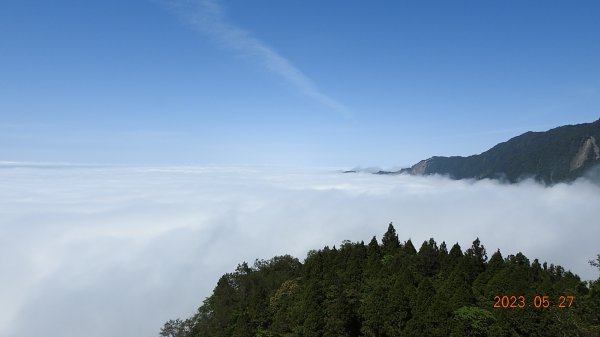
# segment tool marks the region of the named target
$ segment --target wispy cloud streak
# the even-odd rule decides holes
[[[320,91],[313,81],[287,59],[281,55],[271,47],[245,30],[228,21],[223,9],[218,1],[210,0],[186,1],[166,1],[167,5],[183,17],[189,24],[200,32],[207,35],[226,48],[253,59],[271,72],[279,76],[303,94],[313,99],[323,105],[341,114],[347,118],[351,117],[349,109],[336,100]]]

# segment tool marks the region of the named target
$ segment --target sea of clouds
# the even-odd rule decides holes
[[[389,222],[393,222],[402,241],[411,238],[418,250],[422,241],[432,237],[449,245],[459,241],[464,251],[478,236],[490,254],[500,248],[504,256],[521,251],[530,258],[562,265],[586,279],[595,279],[599,274],[586,262],[600,253],[600,186],[584,179],[547,188],[530,180],[510,186],[493,181],[454,181],[442,177],[384,176],[365,173],[343,174],[334,170],[237,167],[130,167],[50,165],[27,165],[3,163],[0,169],[0,336],[11,337],[45,336],[50,337],[155,337],[166,319],[190,316],[212,290],[221,274],[234,270],[238,263],[288,253],[303,259],[307,251],[340,244],[343,240],[368,241],[374,235],[380,238]]]

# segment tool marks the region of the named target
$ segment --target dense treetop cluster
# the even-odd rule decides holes
[[[207,297],[192,318],[167,321],[161,331],[160,336],[181,337],[280,337],[404,336],[600,336],[600,279],[585,283],[577,276],[561,267],[530,260],[521,253],[504,257],[498,250],[489,259],[486,250],[477,238],[465,252],[455,243],[449,250],[443,241],[439,246],[433,239],[423,242],[418,251],[410,240],[401,243],[391,223],[379,244],[375,237],[368,243],[344,241],[341,246],[310,251],[303,263],[289,255],[256,261],[252,267],[242,262],[233,273],[224,274],[219,280],[211,296]],[[494,296],[524,296],[528,308],[494,308]],[[534,296],[547,296],[553,306],[538,309],[533,306]],[[574,296],[573,306],[565,308],[555,307],[560,296]],[[600,264],[600,257],[591,264]]]

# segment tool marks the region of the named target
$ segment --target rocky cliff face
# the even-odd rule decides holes
[[[600,149],[596,143],[596,140],[594,136],[590,136],[582,145],[577,153],[571,162],[570,171],[574,171],[584,166],[586,162],[590,161],[597,161],[600,157]]]
[[[431,157],[397,173],[407,173],[417,175],[438,174],[447,175],[455,179],[472,178],[476,179],[491,178],[499,178],[513,182],[532,177],[540,181],[550,184],[566,181],[570,181],[584,174],[589,168],[600,163],[600,148],[597,143],[600,138],[600,120],[590,123],[562,126],[543,132],[528,132],[499,144],[480,154],[467,157]]]
[[[427,160],[423,160],[411,167],[410,172],[411,173],[417,175],[423,175],[427,173],[427,169],[428,163],[429,161],[430,163],[431,159],[425,159]]]

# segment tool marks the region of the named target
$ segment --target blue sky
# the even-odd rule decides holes
[[[146,1],[45,1],[11,0],[3,2],[0,16],[0,161],[36,161],[89,163],[184,164],[234,164],[312,166],[404,166],[433,155],[465,155],[482,152],[493,145],[529,130],[540,131],[559,125],[593,121],[600,117],[600,3],[593,1],[292,1]]]

